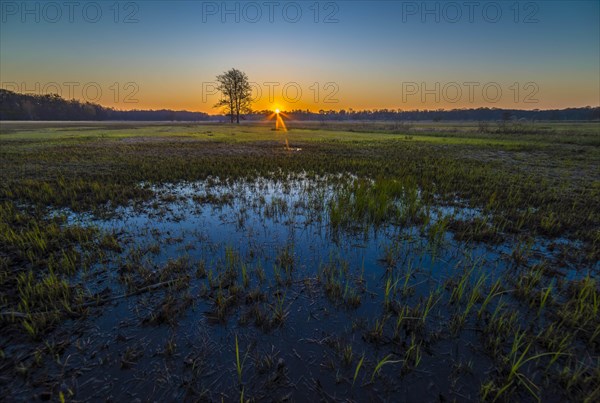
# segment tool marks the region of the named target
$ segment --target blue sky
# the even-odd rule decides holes
[[[261,96],[256,102],[256,108],[308,109],[375,108],[426,109],[469,107],[559,108],[600,104],[600,3],[596,1],[478,1],[470,10],[465,2],[344,1],[252,2],[152,1],[120,2],[109,1],[81,2],[70,11],[62,2],[25,2],[1,1],[0,74],[3,88],[40,92],[56,83],[63,94],[120,108],[175,108],[210,112],[219,95],[210,92],[210,84],[221,71],[234,67],[245,71]],[[71,92],[67,83],[78,83]],[[268,98],[272,87],[273,99]]]

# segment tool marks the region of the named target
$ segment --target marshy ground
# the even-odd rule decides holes
[[[270,125],[3,122],[0,126],[0,393],[7,400],[89,400],[324,401],[600,401],[600,123],[457,124],[347,123],[288,123],[288,133],[273,131]]]

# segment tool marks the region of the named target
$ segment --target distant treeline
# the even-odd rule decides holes
[[[92,103],[73,100],[66,100],[57,95],[42,95],[22,94],[0,88],[0,120],[47,120],[51,121],[102,120],[157,121],[206,121],[210,120],[227,121],[224,115],[211,115],[199,112],[164,110],[136,110],[122,111]],[[305,110],[294,110],[284,113],[288,119],[303,121],[367,121],[371,120],[382,121],[503,121],[528,120],[579,121],[600,120],[600,107],[583,107],[557,110],[526,110],[489,108],[442,110],[421,110],[407,111],[387,109],[371,110],[323,110],[316,112]],[[274,112],[268,110],[264,110],[245,115],[243,119],[249,121],[263,120]]]
[[[545,120],[566,121],[570,120],[579,121],[600,120],[600,107],[583,107],[581,108],[571,108],[559,110],[526,110],[489,108],[442,110],[422,110],[406,111],[386,109],[357,111],[351,110],[322,110],[317,113],[304,110],[295,110],[286,112],[286,116],[293,120],[328,121],[366,121],[370,120],[383,121],[492,121]],[[272,113],[271,111],[261,111],[245,117],[249,120],[259,120]]]
[[[0,89],[0,120],[36,120],[59,121],[81,121],[116,120],[139,121],[205,121],[211,119],[207,113],[198,112],[163,110],[134,110],[124,111],[104,107],[98,104],[73,100],[66,100],[57,95],[42,95],[22,94]]]

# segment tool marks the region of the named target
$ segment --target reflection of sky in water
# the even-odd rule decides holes
[[[328,224],[327,205],[339,186],[324,179],[309,180],[300,178],[284,182],[262,179],[251,182],[236,181],[225,184],[213,182],[197,182],[151,187],[157,195],[157,199],[138,207],[118,207],[113,218],[99,219],[87,214],[77,214],[66,212],[69,222],[95,226],[116,233],[121,243],[126,242],[126,249],[136,246],[143,248],[159,243],[161,252],[152,258],[153,263],[160,264],[183,255],[188,255],[192,262],[202,259],[211,264],[223,259],[225,246],[233,248],[250,264],[260,262],[268,277],[272,277],[272,266],[278,251],[289,245],[293,246],[298,272],[313,276],[321,265],[339,257],[350,263],[350,268],[360,273],[363,269],[368,288],[380,282],[386,266],[381,261],[388,249],[395,249],[399,257],[399,268],[411,266],[431,275],[429,281],[438,282],[452,276],[458,264],[482,258],[486,269],[494,273],[507,267],[508,261],[500,258],[512,253],[514,245],[504,244],[493,246],[477,243],[466,244],[454,241],[449,233],[445,234],[443,246],[436,248],[429,244],[420,228],[387,226],[356,232],[342,230],[332,233]],[[480,210],[454,206],[435,206],[429,212],[433,221],[445,216],[466,219],[483,216]],[[539,240],[534,247],[534,260],[550,255],[546,242]],[[226,201],[219,205],[197,201],[209,195]],[[566,267],[567,278],[579,276],[573,267]],[[558,243],[569,242],[559,238]]]
[[[208,271],[222,272],[226,246],[238,252],[250,272],[250,291],[258,287],[267,295],[269,306],[263,306],[268,315],[281,294],[288,310],[286,324],[268,333],[250,325],[245,327],[238,322],[251,308],[242,301],[226,318],[225,326],[212,324],[204,317],[215,309],[211,296],[202,297],[202,289],[209,280],[195,278],[192,271],[188,288],[175,294],[179,302],[187,294],[193,299],[193,305],[177,315],[177,326],[140,326],[163,302],[162,290],[116,301],[105,306],[92,321],[99,344],[114,337],[115,329],[131,337],[127,343],[143,341],[146,353],[136,365],[137,372],[127,372],[107,359],[101,367],[103,372],[119,379],[136,374],[136,378],[127,384],[127,394],[134,390],[142,397],[155,387],[155,352],[163,349],[167,338],[173,337],[177,342],[178,358],[187,357],[202,340],[212,343],[206,359],[216,371],[227,375],[217,379],[216,389],[234,390],[237,382],[233,365],[233,330],[244,340],[255,340],[261,351],[276,351],[285,360],[287,375],[296,380],[315,370],[315,364],[327,359],[330,349],[310,341],[337,334],[354,348],[356,361],[361,353],[374,360],[381,356],[381,345],[365,343],[361,336],[366,328],[353,329],[356,324],[370,327],[382,318],[383,294],[386,282],[386,264],[382,260],[390,249],[395,249],[398,259],[394,273],[400,295],[405,279],[411,291],[407,296],[396,297],[396,302],[414,307],[423,302],[437,289],[446,287],[446,292],[428,319],[427,328],[431,331],[448,332],[445,320],[463,307],[450,304],[447,299],[454,284],[445,280],[459,278],[476,264],[471,280],[475,283],[482,275],[490,285],[506,270],[514,270],[509,256],[515,248],[514,244],[459,243],[447,232],[442,246],[436,249],[429,243],[423,226],[396,227],[391,225],[357,232],[343,230],[332,234],[328,221],[327,210],[328,200],[336,195],[336,181],[290,180],[282,183],[263,179],[255,181],[213,185],[203,182],[154,187],[156,198],[140,206],[119,208],[114,218],[102,219],[86,214],[66,213],[70,221],[114,231],[125,251],[105,269],[90,272],[91,281],[81,281],[89,292],[98,292],[109,286],[113,296],[128,293],[118,276],[118,267],[127,260],[129,252],[139,248],[144,255],[143,266],[157,271],[170,259],[188,256],[191,264],[203,260]],[[458,351],[473,362],[474,373],[484,373],[489,370],[489,359],[482,355],[477,332],[465,331],[456,341],[444,340],[431,345],[431,354],[424,354],[419,370],[402,378],[420,396],[432,381],[441,389],[446,389],[453,360],[448,351]],[[278,252],[292,244],[296,263],[292,273],[293,280],[314,279],[322,265],[342,259],[349,263],[350,274],[341,280],[361,294],[360,306],[347,310],[344,304],[330,303],[323,292],[324,281],[299,282],[289,286],[278,286],[274,280],[274,266]],[[482,216],[479,210],[455,207],[431,207],[430,213],[433,220],[446,215],[465,218]],[[533,250],[532,264],[549,255],[546,240],[539,240]],[[230,201],[219,206],[197,201],[209,194]],[[113,356],[120,356],[126,343],[105,343]],[[356,399],[360,401],[374,400],[369,388],[358,388]],[[333,390],[347,385],[334,383],[334,377],[321,376],[324,387]],[[259,263],[264,269],[266,281],[260,285],[254,271]],[[489,309],[501,301],[520,307],[521,302],[508,297],[495,299]],[[566,268],[561,270],[571,277],[586,275],[583,271]],[[82,374],[81,385],[97,376],[97,370]],[[81,392],[92,394],[97,392],[90,382]],[[160,251],[155,255],[147,251],[154,244],[160,244]],[[356,280],[364,277],[365,293]],[[419,397],[409,394],[405,400],[414,401]],[[386,326],[393,327],[395,319],[391,318]],[[395,393],[387,398],[392,401],[399,396]],[[512,277],[523,271],[517,271],[508,275]],[[435,400],[435,395],[424,400]]]

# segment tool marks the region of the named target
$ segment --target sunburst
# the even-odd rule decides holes
[[[283,118],[288,118],[288,116],[277,108],[272,114],[268,116],[268,120],[276,119],[275,120],[275,131],[281,131],[286,132],[288,131],[284,121]],[[289,143],[286,134],[285,141],[285,146],[286,150],[290,150]]]

